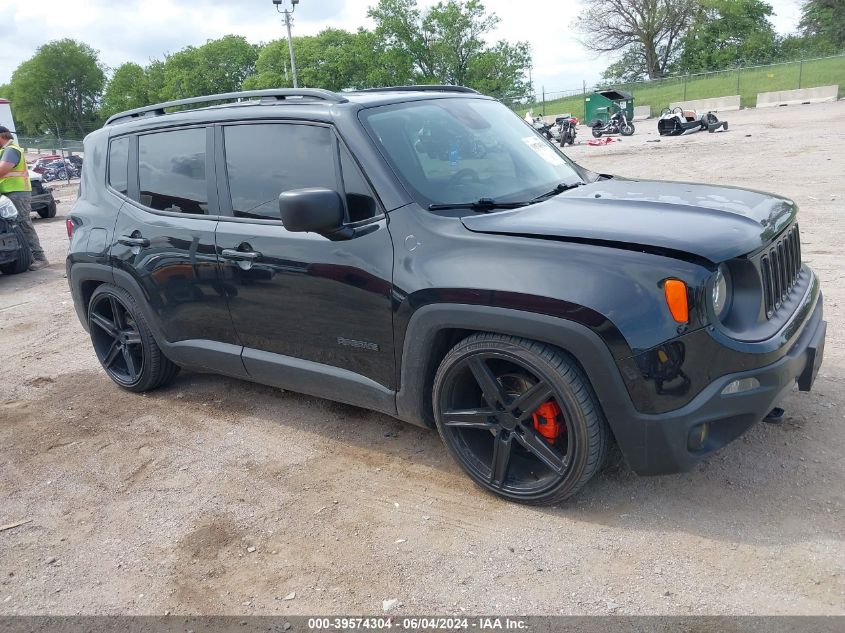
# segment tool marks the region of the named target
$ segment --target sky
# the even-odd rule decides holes
[[[142,65],[189,45],[197,46],[227,34],[242,35],[255,44],[283,37],[286,31],[271,0],[43,0],[36,2],[0,0],[0,13],[4,18],[4,44],[0,49],[0,84],[7,83],[16,67],[34,54],[37,47],[51,40],[71,38],[83,41],[99,51],[101,62],[111,68],[131,60]],[[543,87],[547,93],[580,88],[584,80],[591,85],[613,59],[607,56],[597,57],[584,49],[568,27],[578,13],[577,2],[555,0],[484,0],[485,7],[499,16],[502,21],[488,39],[526,40],[533,48],[532,78],[538,95]],[[355,30],[358,26],[373,27],[365,13],[377,0],[301,0],[294,15],[294,35],[312,35],[327,27]],[[800,15],[800,0],[769,0],[776,13],[772,21],[780,34],[794,30]],[[436,0],[417,0],[421,7],[431,6]]]

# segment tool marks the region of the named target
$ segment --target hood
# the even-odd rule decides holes
[[[793,221],[798,209],[791,200],[761,192],[731,187],[656,181],[642,181],[614,178],[594,182],[563,193],[540,203],[509,211],[462,217],[465,228],[475,232],[556,238],[561,240],[606,242],[662,250],[679,251],[718,263],[759,249]]]

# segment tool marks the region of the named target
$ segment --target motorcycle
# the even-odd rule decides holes
[[[552,126],[544,122],[543,118],[538,116],[532,120],[532,125],[534,128],[536,130],[547,139],[553,139]]]
[[[75,165],[70,161],[66,160],[57,160],[45,166],[45,170],[42,175],[43,182],[50,182],[56,180],[66,180],[79,177],[79,172]]]
[[[561,147],[564,147],[566,144],[573,145],[577,134],[578,117],[571,116],[561,116],[556,119],[556,123],[558,130],[556,137]]]
[[[606,134],[620,134],[623,136],[630,136],[634,134],[635,130],[634,124],[628,121],[626,113],[622,110],[617,110],[606,124],[600,121],[595,121],[592,125],[592,134],[596,139]]]
[[[685,110],[679,106],[671,110],[667,108],[662,111],[658,124],[658,131],[660,136],[675,136],[686,135],[707,129],[711,134],[721,129],[727,132],[728,126],[728,121],[721,121],[711,112],[700,113],[693,110]]]

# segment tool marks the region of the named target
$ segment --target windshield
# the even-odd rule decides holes
[[[484,198],[502,202],[529,200],[561,184],[570,185],[581,182],[581,177],[573,164],[550,143],[503,104],[490,100],[458,98],[417,101],[362,110],[361,119],[393,167],[421,204],[465,204]]]

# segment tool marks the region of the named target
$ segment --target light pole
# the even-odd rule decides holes
[[[290,10],[286,8],[280,9],[281,5],[286,7],[285,0],[272,0],[278,12],[283,14],[285,23],[287,30],[287,35],[289,46],[291,65],[293,84],[293,88],[298,88],[298,84],[291,30],[292,15],[299,0],[290,0],[291,6]]]

